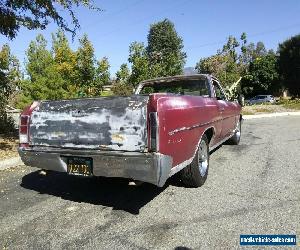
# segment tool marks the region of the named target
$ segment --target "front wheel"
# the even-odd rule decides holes
[[[198,149],[194,158],[191,164],[181,170],[180,174],[182,182],[187,186],[190,187],[198,187],[202,186],[205,182],[207,178],[209,166],[209,151],[208,140],[206,135],[203,135],[199,144]]]

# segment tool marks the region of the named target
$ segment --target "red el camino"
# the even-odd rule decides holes
[[[209,152],[226,141],[235,144],[239,144],[241,133],[241,106],[236,102],[229,102],[218,80],[210,75],[197,74],[197,75],[167,77],[154,79],[141,82],[137,88],[135,94],[129,97],[105,97],[35,102],[21,113],[20,124],[20,142],[19,153],[25,164],[43,169],[64,172],[72,175],[89,176],[124,177],[130,179],[148,182],[162,187],[168,178],[177,173],[187,186],[196,187],[203,185],[208,175],[209,163]]]

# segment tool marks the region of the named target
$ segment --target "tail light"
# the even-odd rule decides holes
[[[159,149],[159,145],[158,128],[158,121],[157,112],[152,112],[150,113],[149,114],[149,124],[150,128],[149,135],[150,140],[149,143],[149,147],[150,151],[158,151]]]
[[[29,128],[31,115],[34,110],[38,108],[39,104],[39,102],[33,102],[32,104],[24,109],[20,116],[19,131],[19,143],[20,147],[28,147],[29,145],[30,140],[29,135]]]

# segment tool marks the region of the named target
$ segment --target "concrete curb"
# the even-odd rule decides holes
[[[3,170],[7,169],[11,167],[17,166],[18,165],[22,165],[23,163],[20,157],[14,157],[9,159],[3,160],[1,160],[0,163],[0,171]]]
[[[265,118],[275,117],[288,116],[300,116],[300,112],[282,112],[280,113],[271,113],[265,114],[249,115],[243,115],[243,118],[246,120],[250,119]]]

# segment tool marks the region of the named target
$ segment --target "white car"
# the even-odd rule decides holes
[[[275,102],[275,98],[271,95],[258,95],[254,97],[249,100],[248,101],[247,103],[251,105],[256,104],[269,103],[273,103]]]

